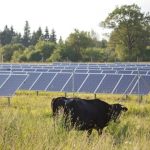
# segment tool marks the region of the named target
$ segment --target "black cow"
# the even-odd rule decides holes
[[[59,109],[58,108],[55,104],[54,106],[55,102],[60,103],[59,105],[61,105],[64,109],[65,122],[65,126],[68,127],[70,126],[75,128],[79,130],[84,130],[88,131],[88,135],[90,135],[91,134],[93,129],[97,129],[99,136],[102,132],[103,128],[107,126],[110,121],[116,121],[119,116],[120,116],[122,111],[127,111],[128,109],[122,105],[118,104],[113,104],[111,105],[105,102],[98,99],[88,100],[77,98],[71,99],[73,98],[67,99],[69,98],[59,98],[58,102],[56,99],[52,102],[52,106],[55,115],[55,110]],[[68,126],[68,122],[70,123]],[[54,108],[55,106],[57,107],[55,108]]]

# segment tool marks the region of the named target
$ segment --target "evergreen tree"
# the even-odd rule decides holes
[[[47,26],[45,29],[44,40],[49,41],[50,37],[49,34],[49,30]]]
[[[61,36],[60,37],[58,43],[58,45],[63,45],[64,43]]]
[[[56,34],[54,29],[52,29],[50,36],[50,41],[56,43],[57,38],[56,40]]]
[[[22,44],[27,47],[30,45],[31,38],[30,37],[30,27],[28,21],[25,22],[24,33],[22,41]]]
[[[31,44],[33,45],[37,45],[36,44],[42,37],[43,36],[41,27],[40,26],[36,32],[33,32],[31,40]]]
[[[7,24],[4,28],[4,29],[0,34],[0,44],[4,45],[9,44],[11,43],[12,37],[13,36],[12,31],[8,28]]]
[[[14,34],[11,41],[12,44],[18,43],[22,44],[21,41],[22,41],[21,37],[21,33],[14,33]]]

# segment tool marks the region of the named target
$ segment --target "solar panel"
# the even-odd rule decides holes
[[[64,68],[67,69],[73,70],[77,67],[72,66],[68,66]]]
[[[124,94],[130,94],[138,79],[138,76],[135,75],[134,78],[129,85]]]
[[[148,83],[149,81],[148,75],[150,75],[150,64],[124,63],[107,63],[103,64],[97,63],[63,63],[59,62],[61,63],[45,64],[0,64],[0,78],[1,76],[0,83],[7,80],[3,80],[4,76],[3,75],[7,76],[15,74],[29,74],[26,80],[19,89],[32,90],[41,90],[56,91],[73,92],[104,93],[127,94],[137,94],[137,84],[138,76],[140,75],[144,76],[143,79],[140,79],[139,84],[140,94],[144,93],[145,95],[148,91],[148,89],[144,88],[144,82],[141,81],[144,80]]]
[[[61,69],[49,69],[48,72],[57,72],[55,73],[61,72]]]
[[[121,75],[107,74],[104,79],[103,79],[101,84],[99,86],[96,91],[96,93],[112,93],[112,92],[119,80],[121,76]]]
[[[47,88],[46,90],[49,91],[61,91],[61,90],[65,84],[69,79],[71,76],[71,74],[69,73],[57,73],[57,74],[53,80]]]
[[[10,75],[3,74],[5,75],[0,75],[0,88],[4,82],[5,84],[5,82],[9,76]]]
[[[87,73],[89,71],[86,69],[77,69],[76,68],[75,73]]]
[[[11,71],[23,71],[23,69],[19,68],[15,68],[11,69]]]
[[[30,71],[34,72],[36,70],[32,68],[26,68],[22,70],[25,71]]]
[[[118,74],[132,74],[132,71],[128,70],[120,70],[119,69]]]
[[[101,67],[101,70],[112,70],[112,67]]]
[[[131,94],[139,94],[143,95],[144,94],[148,94],[150,91],[150,76],[147,76],[141,75],[138,79],[135,86],[131,92]]]
[[[40,68],[41,69],[36,69],[36,72],[48,72],[48,69]]]
[[[22,67],[20,65],[16,65],[12,64],[11,68],[14,69],[18,69]]]
[[[88,69],[95,69],[95,70],[99,69],[98,65],[97,67],[93,66],[89,66]]]
[[[105,74],[106,72],[107,74],[110,73],[108,74],[115,73],[117,72],[115,70],[104,70],[101,72]]]
[[[40,73],[29,73],[28,76],[24,82],[21,86],[20,89],[23,90],[30,90],[31,87],[38,78],[40,75]]]
[[[97,87],[103,78],[104,76],[104,74],[89,74],[86,80],[82,86],[78,91],[79,92],[85,92],[94,93]]]
[[[57,69],[60,70],[65,68],[62,66],[55,66],[54,69]]]
[[[131,71],[136,70],[137,70],[137,67],[126,67],[125,70],[133,70]]]
[[[132,74],[147,74],[147,71],[140,70],[138,71],[133,71]]]
[[[68,72],[72,73],[74,71],[70,69],[64,69],[60,71],[63,72]]]
[[[1,68],[0,71],[11,71],[11,69],[9,68]]]
[[[11,72],[9,71],[0,71],[0,74],[11,74]]]
[[[120,71],[118,70],[124,70],[124,68],[120,67],[113,67],[113,71],[114,70]]]
[[[0,96],[8,96],[8,97],[13,95],[15,92],[23,82],[26,78],[28,76],[26,75],[11,75],[8,79],[3,85],[0,89]]]
[[[87,72],[90,73],[101,73],[103,71],[101,70],[91,69]]]
[[[112,92],[112,93],[117,94],[124,94],[132,81],[135,77],[135,75],[123,75],[120,81],[116,87]]]
[[[72,75],[70,79],[69,79],[67,83],[62,90],[62,91],[69,92],[77,92],[81,85],[82,85],[88,74],[82,74],[76,73]]]
[[[16,71],[12,72],[9,73],[13,74],[26,74],[26,72],[20,71]]]
[[[30,89],[31,90],[37,90],[35,91],[45,90],[48,85],[52,79],[53,79],[56,74],[57,73],[42,73],[42,74]]]

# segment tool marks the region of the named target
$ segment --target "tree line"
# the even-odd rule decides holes
[[[23,35],[15,31],[13,27],[8,27],[7,24],[1,32],[0,30],[0,51],[1,61],[6,62],[48,62],[61,61],[84,62],[102,62],[125,61],[136,61],[138,57],[139,61],[150,61],[150,17],[149,12],[145,13],[141,12],[141,8],[135,4],[130,5],[124,5],[120,7],[116,7],[107,17],[105,20],[100,22],[100,27],[111,29],[111,31],[107,40],[106,39],[98,40],[97,35],[94,31],[80,31],[76,29],[67,37],[64,42],[60,36],[58,40],[55,30],[53,29],[50,31],[47,26],[43,32],[40,26],[38,30],[31,33],[30,26],[28,21],[25,22],[24,31]]]

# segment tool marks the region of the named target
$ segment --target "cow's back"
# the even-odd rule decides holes
[[[81,129],[85,130],[83,129],[93,128],[97,126],[106,124],[106,123],[108,119],[108,113],[110,105],[104,102],[97,99],[93,100],[77,99],[75,99],[67,104],[66,110],[65,110],[67,114],[70,113],[70,114],[72,118],[71,118],[74,124],[75,123],[80,124]]]

